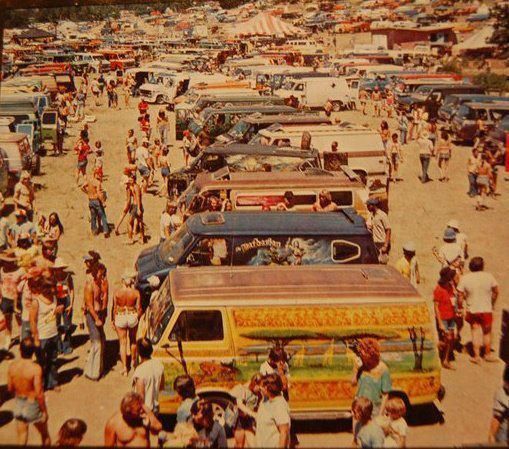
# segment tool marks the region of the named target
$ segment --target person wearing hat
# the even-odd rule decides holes
[[[0,311],[4,314],[6,325],[4,342],[3,347],[4,350],[9,350],[11,344],[12,332],[12,319],[15,314],[19,325],[18,315],[20,308],[18,302],[18,286],[25,274],[25,270],[19,267],[17,259],[12,250],[0,253],[0,290],[1,294]]]
[[[149,165],[150,154],[148,149],[149,145],[149,140],[145,138],[142,142],[142,145],[137,148],[135,152],[135,160],[138,171],[142,178],[142,189],[144,193],[147,192],[148,186],[148,181],[151,171]]]
[[[177,203],[174,201],[168,201],[165,209],[161,215],[160,224],[160,241],[162,242],[170,238],[173,233],[181,226],[183,222],[181,216],[177,212]]]
[[[420,177],[422,183],[426,183],[431,181],[428,174],[429,167],[431,159],[434,155],[434,147],[432,142],[429,138],[428,131],[423,131],[417,141],[419,149],[419,156],[421,165],[421,169],[422,173]]]
[[[368,199],[366,203],[369,215],[366,221],[366,225],[373,235],[373,240],[379,252],[379,262],[385,264],[388,262],[388,257],[391,247],[391,226],[387,214],[379,208],[379,199],[373,197]]]
[[[395,267],[403,276],[409,280],[411,284],[415,287],[420,283],[420,276],[417,258],[416,257],[416,250],[414,242],[406,242],[403,246],[403,255],[396,263]]]
[[[464,261],[463,256],[463,252],[461,246],[457,243],[456,239],[456,235],[455,231],[451,228],[446,228],[443,235],[443,239],[444,243],[438,250],[434,249],[433,252],[443,267],[448,266],[457,270],[457,271],[461,271],[463,266]]]
[[[463,255],[464,260],[468,259],[468,239],[466,234],[460,231],[460,225],[458,220],[452,218],[447,224],[447,228],[453,229],[456,234],[456,241],[462,249]]]
[[[56,286],[56,295],[57,305],[63,305],[63,311],[57,320],[57,325],[61,330],[58,342],[58,347],[59,353],[66,355],[71,354],[73,350],[71,345],[72,323],[74,296],[74,288],[72,274],[67,270],[68,266],[62,258],[57,258],[53,266],[51,267],[54,275]]]
[[[37,234],[37,230],[33,223],[27,219],[27,212],[23,209],[16,209],[15,214],[16,222],[12,225],[10,227],[8,231],[8,238],[9,244],[11,248],[16,248],[18,245],[18,239],[21,234],[28,234],[32,243],[36,240]]]
[[[33,220],[35,194],[33,186],[31,180],[31,176],[29,172],[23,171],[20,177],[20,181],[16,184],[14,188],[13,201],[16,208],[25,210],[27,216],[30,221]]]
[[[445,267],[440,270],[440,277],[433,293],[434,307],[440,339],[443,343],[444,348],[440,355],[441,357],[442,366],[447,369],[454,369],[450,363],[450,357],[452,354],[455,339],[456,317],[456,313],[454,307],[455,295],[454,284],[454,280],[456,276],[456,271],[450,267]]]
[[[111,311],[111,320],[118,335],[120,348],[120,356],[123,367],[123,375],[127,376],[128,372],[127,353],[127,346],[130,341],[131,347],[131,365],[134,365],[136,361],[136,334],[138,326],[138,321],[142,313],[141,302],[141,297],[139,291],[134,287],[137,276],[137,272],[128,270],[122,275],[122,286],[113,294],[113,305]]]

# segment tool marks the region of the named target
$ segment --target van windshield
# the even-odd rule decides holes
[[[160,288],[156,297],[151,302],[147,311],[148,323],[148,337],[152,342],[154,344],[158,343],[174,311],[174,306],[172,302],[169,278],[169,275]]]
[[[159,247],[159,255],[162,261],[172,263],[177,263],[185,253],[189,246],[193,241],[193,234],[188,229],[185,224],[180,227],[178,231],[173,234],[171,238],[162,243]]]

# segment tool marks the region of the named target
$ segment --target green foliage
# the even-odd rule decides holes
[[[261,329],[245,333],[240,335],[246,338],[270,341],[278,340],[283,341],[298,340],[302,339],[327,340],[333,339],[338,341],[355,340],[364,338],[393,339],[399,337],[398,332],[390,329],[359,328],[357,329],[343,329],[312,331],[304,329],[289,329],[279,328],[277,329]]]
[[[483,87],[489,91],[496,91],[503,92],[509,90],[509,83],[507,75],[492,73],[485,72],[475,76],[473,80],[475,84]]]
[[[399,337],[399,333],[393,330],[389,329],[358,328],[352,330],[344,329],[340,329],[329,331],[321,331],[320,334],[324,339],[332,339],[341,341],[350,340],[356,340],[364,338],[387,339],[394,339]]]
[[[456,58],[447,62],[442,66],[441,70],[446,73],[453,73],[461,75],[462,73],[462,61]]]

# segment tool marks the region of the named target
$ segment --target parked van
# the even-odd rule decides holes
[[[184,167],[170,174],[168,187],[170,192],[175,192],[179,194],[187,188],[190,182],[194,180],[200,172],[216,172],[223,168],[228,168],[229,172],[247,171],[260,173],[270,171],[304,171],[308,169],[321,167],[319,153],[315,150],[302,150],[298,148],[283,148],[275,146],[262,145],[233,144],[226,146],[210,146],[199,153],[189,166]]]
[[[289,126],[317,125],[321,124],[326,125],[331,124],[331,120],[316,113],[298,113],[300,114],[283,115],[279,114],[269,115],[254,114],[243,118],[236,123],[228,132],[221,135],[216,138],[216,142],[223,144],[235,143],[248,143],[260,130],[265,129],[277,123]]]
[[[358,81],[352,82],[355,84],[350,86],[345,78],[330,77],[326,78],[317,77],[319,78],[304,78],[296,80],[288,85],[287,88],[276,90],[274,94],[280,96],[288,100],[292,96],[298,99],[299,105],[306,106],[310,108],[323,108],[328,100],[332,103],[334,111],[338,111],[357,102],[358,98]]]
[[[438,117],[439,121],[448,126],[461,105],[467,102],[477,102],[508,101],[509,97],[472,94],[453,94],[446,97],[444,102],[438,111]]]
[[[509,101],[502,102],[478,102],[480,103],[469,102],[462,104],[459,108],[457,113],[452,120],[452,130],[455,134],[457,139],[463,142],[472,142],[477,132],[477,120],[481,118],[488,128],[493,127],[496,119],[502,119],[509,114]]]
[[[5,159],[8,165],[9,173],[11,178],[11,182],[15,183],[19,178],[23,170],[36,173],[39,166],[40,168],[39,156],[32,152],[32,150],[26,134],[20,133],[14,133],[0,133],[0,148],[2,148],[6,154]]]
[[[388,210],[388,166],[382,141],[379,132],[365,127],[359,127],[339,125],[325,125],[287,126],[283,124],[276,124],[259,132],[249,143],[258,143],[264,140],[270,145],[279,145],[283,143],[293,146],[300,145],[303,133],[308,132],[311,136],[311,147],[317,149],[324,158],[324,169],[330,170],[327,160],[337,158],[341,160],[341,165],[346,165],[361,177],[367,186],[371,196],[379,198],[382,204],[383,209]],[[329,151],[333,142],[338,142],[338,153],[334,154]]]
[[[229,107],[225,107],[205,108],[200,114],[198,118],[192,118],[186,127],[197,137],[203,130],[212,141],[218,136],[226,132],[242,118],[249,115],[256,113],[263,115],[285,114],[300,113],[297,109],[283,105],[271,105],[258,104],[254,105],[241,105]]]
[[[164,281],[169,272],[178,266],[259,265],[292,265],[311,264],[378,263],[377,252],[373,242],[371,233],[367,230],[364,219],[357,215],[352,208],[337,213],[299,212],[209,212],[192,215],[170,239],[141,252],[136,263],[136,269],[138,273],[137,285],[141,292],[148,292],[147,279],[154,274]]]
[[[325,190],[330,192],[333,200],[341,209],[354,208],[363,218],[367,218],[366,200],[368,199],[368,192],[365,186],[358,177],[350,169],[346,168],[340,172],[268,172],[263,174],[263,182],[260,181],[260,174],[248,172],[224,173],[222,177],[219,173],[200,173],[179,198],[179,208],[184,213],[184,217],[207,210],[209,197],[214,196],[222,201],[229,200],[234,211],[259,211],[268,208],[276,211],[279,204],[283,203],[285,192],[290,191],[294,194],[294,207],[289,211],[293,212],[304,211],[311,211],[314,204],[318,202],[320,191]]]
[[[137,337],[147,336],[154,346],[153,357],[164,362],[166,383],[159,397],[161,413],[175,413],[181,400],[173,389],[173,378],[186,372],[194,379],[197,394],[214,402],[217,410],[224,409],[234,401],[229,392],[236,384],[245,384],[259,369],[271,347],[282,347],[289,356],[289,371],[291,375],[289,404],[293,419],[333,419],[349,417],[355,389],[351,381],[359,340],[368,336],[380,341],[381,357],[391,373],[392,389],[388,396],[402,398],[410,414],[414,405],[430,404],[437,399],[441,388],[441,372],[434,315],[427,301],[393,267],[372,265],[304,266],[249,266],[184,268],[172,271],[140,320]],[[259,243],[253,242],[236,248],[249,251]],[[325,219],[338,217],[330,214],[322,214]]]
[[[398,107],[406,112],[410,112],[413,107],[424,107],[428,114],[430,119],[436,119],[438,116],[438,111],[447,96],[453,94],[470,94],[483,95],[487,93],[484,88],[470,84],[441,84],[439,85],[423,85],[418,87],[412,95],[400,97],[398,100]]]

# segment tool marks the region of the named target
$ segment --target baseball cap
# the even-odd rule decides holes
[[[455,240],[456,238],[456,233],[452,228],[449,228],[445,229],[443,237],[444,240]]]
[[[410,242],[406,242],[403,246],[403,250],[407,252],[410,252],[415,253],[416,251],[415,243],[412,241],[408,241]]]
[[[366,202],[367,205],[378,205],[379,203],[379,202],[378,198],[369,198]]]

